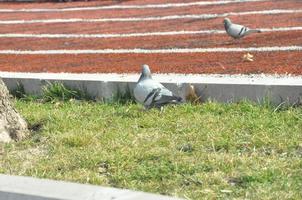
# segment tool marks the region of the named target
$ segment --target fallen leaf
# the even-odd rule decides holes
[[[252,54],[248,53],[246,54],[244,54],[242,58],[244,61],[252,62],[255,60],[253,59],[254,57]]]

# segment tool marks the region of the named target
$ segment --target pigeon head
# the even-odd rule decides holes
[[[142,71],[139,81],[142,80],[146,79],[147,78],[151,78],[151,73],[150,69],[148,65],[144,64],[143,66],[142,64]]]
[[[225,18],[223,22],[224,22],[224,26],[226,30],[229,28],[232,23],[230,19],[229,18]]]

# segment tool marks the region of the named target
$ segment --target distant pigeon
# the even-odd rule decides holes
[[[261,30],[251,29],[250,29],[247,27],[237,24],[232,23],[230,19],[229,18],[225,18],[224,21],[224,26],[227,33],[227,34],[235,39],[238,39],[243,37],[252,33],[261,33]]]
[[[134,89],[134,96],[137,101],[138,102],[144,105],[145,108],[148,109],[155,107],[156,108],[162,108],[162,106],[164,106],[168,104],[178,104],[182,102],[182,98],[180,97],[175,96],[171,91],[166,88],[160,83],[152,79],[151,74],[151,70],[150,72],[149,66],[144,64],[142,67],[142,72],[140,77]]]

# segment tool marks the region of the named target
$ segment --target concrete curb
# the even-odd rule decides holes
[[[210,75],[158,74],[154,74],[153,78],[163,83],[168,88],[178,95],[184,97],[188,94],[190,84],[194,85],[197,95],[200,96],[202,101],[211,100],[215,100],[219,102],[235,102],[246,99],[256,102],[260,102],[265,99],[270,101],[275,104],[286,103],[291,105],[302,103],[302,76],[283,76],[245,75]],[[98,100],[109,100],[119,93],[122,95],[128,91],[132,92],[136,82],[139,78],[139,74],[81,74],[59,73],[24,73],[0,72],[0,75],[6,84],[10,91],[16,89],[18,83],[23,85],[26,93],[31,94],[41,94],[41,88],[48,82],[60,81],[69,87],[86,91],[92,97]]]
[[[129,190],[105,187],[83,184],[72,183],[68,182],[50,180],[44,179],[40,179],[28,177],[17,176],[1,175],[0,173],[0,200],[114,200],[180,200],[180,199],[167,196],[146,193],[142,192],[138,192]]]

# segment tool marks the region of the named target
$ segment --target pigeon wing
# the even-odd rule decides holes
[[[178,104],[182,102],[182,98],[180,97],[175,96],[173,95],[171,96],[161,95],[159,99],[153,102],[151,103],[153,103],[155,107],[159,107],[169,104]]]
[[[155,95],[163,86],[159,83],[155,81],[152,79],[148,79],[141,81],[138,83],[134,89],[134,96],[138,102],[147,106],[151,104],[152,100]],[[157,95],[158,97],[158,94]]]
[[[161,90],[158,90],[153,99],[151,103],[151,106],[160,107],[169,104],[176,104],[181,102],[182,100],[181,98],[176,96],[169,90],[161,84],[159,83],[158,85],[160,89]]]
[[[160,83],[151,79],[147,79],[142,81],[137,84],[134,90],[134,95],[137,101],[142,104],[146,107],[160,107],[167,104],[172,103],[180,102],[182,98],[174,96],[172,92],[166,88]]]
[[[227,31],[229,35],[233,37],[234,38],[240,38],[244,36],[245,34],[249,29],[247,27],[237,24],[232,24]]]

